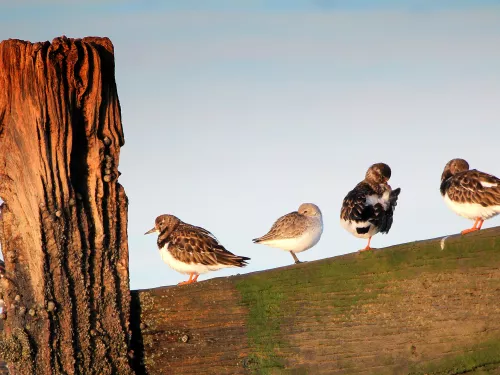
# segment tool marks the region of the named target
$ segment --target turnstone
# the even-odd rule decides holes
[[[362,251],[371,249],[370,244],[372,236],[380,232],[384,233],[388,233],[393,223],[393,212],[397,204],[397,200],[401,189],[399,188],[392,190],[389,184],[387,183],[391,176],[391,168],[386,164],[382,163],[372,164],[367,171],[364,180],[357,184],[355,188],[349,192],[343,201],[340,218],[342,227],[358,238],[368,238],[368,244]]]
[[[460,232],[464,234],[479,230],[485,220],[500,214],[500,179],[492,175],[475,170],[470,170],[468,162],[463,159],[453,159],[447,163],[442,174],[441,179],[440,192],[448,206],[457,214],[471,220],[475,220],[473,227]]]
[[[298,210],[287,214],[281,217],[275,221],[268,233],[261,237],[251,240],[255,243],[258,243],[288,251],[289,251],[294,259],[295,263],[301,263],[295,254],[309,249],[318,243],[321,237],[323,229],[322,213],[317,205],[310,203],[302,203]]]
[[[168,264],[171,268],[181,273],[190,275],[189,280],[184,282],[179,283],[179,285],[193,283],[197,281],[199,275],[208,272],[230,267],[243,267],[250,258],[234,255],[223,247],[212,233],[202,228],[185,223],[175,216],[171,215],[161,215],[156,218],[155,223],[155,227],[144,234],[148,234],[156,232],[159,233],[157,241],[161,256],[164,262]]]

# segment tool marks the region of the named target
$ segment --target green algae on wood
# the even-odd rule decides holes
[[[283,313],[281,310],[282,306],[283,295],[281,292],[272,290],[272,285],[270,281],[256,277],[248,282],[238,282],[236,285],[242,296],[242,302],[250,307],[247,323],[251,328],[248,332],[249,338],[254,351],[245,364],[250,369],[260,369],[260,373],[266,374],[268,369],[276,368],[283,369],[283,363],[278,353],[281,343],[279,339],[280,323]]]
[[[496,375],[500,369],[500,339],[496,339],[468,348],[459,348],[466,352],[456,355],[452,355],[438,361],[415,366],[408,375],[448,375],[469,374],[473,372],[478,373],[490,374],[493,370]]]
[[[355,253],[282,268],[225,278],[218,278],[185,286],[141,291],[141,321],[150,324],[142,333],[145,351],[145,367],[149,373],[240,375],[256,374],[319,375],[327,374],[348,375],[456,374],[458,370],[468,374],[495,374],[495,344],[500,338],[500,227],[464,236],[450,236],[444,242],[439,239],[408,243],[371,252]],[[170,333],[176,330],[189,334],[189,342],[183,343]]]
[[[303,316],[308,314],[319,324],[323,321],[343,323],[357,321],[361,312],[366,312],[365,306],[370,306],[375,300],[379,303],[390,304],[399,296],[393,291],[398,288],[403,291],[407,280],[427,282],[443,275],[452,275],[472,268],[489,267],[493,264],[500,265],[500,248],[498,238],[486,236],[479,238],[469,237],[451,237],[445,240],[443,249],[440,241],[422,241],[371,252],[353,254],[260,273],[240,278],[234,283],[242,297],[242,301],[249,309],[247,321],[248,338],[251,346],[251,367],[255,373],[287,373],[297,365],[291,358],[295,349],[290,349],[294,345],[287,339],[294,330],[294,323],[301,324],[295,317],[299,310]],[[356,362],[347,360],[341,365],[345,368],[356,367]],[[385,357],[387,367],[392,367],[393,358]],[[384,374],[393,374],[389,368]]]

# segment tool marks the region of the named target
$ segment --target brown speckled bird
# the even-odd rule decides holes
[[[179,285],[192,283],[197,281],[199,275],[208,272],[230,267],[243,267],[250,258],[235,255],[224,248],[219,242],[213,234],[203,228],[194,226],[183,222],[178,218],[172,215],[161,215],[156,218],[155,223],[155,227],[144,234],[148,234],[156,232],[159,233],[157,242],[162,260],[166,263],[173,269],[181,273],[190,275],[189,280],[184,282],[179,283]]]
[[[446,204],[457,214],[471,220],[475,221],[473,227],[462,231],[462,235],[481,229],[484,220],[488,219],[500,214],[500,179],[494,176],[474,169],[470,171],[468,162],[463,159],[453,159],[446,164],[441,177],[440,191]]]

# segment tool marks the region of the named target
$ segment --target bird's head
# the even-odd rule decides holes
[[[463,159],[457,158],[449,161],[446,165],[443,171],[441,178],[441,182],[456,174],[461,172],[468,171],[469,169],[469,165],[467,161]]]
[[[383,163],[376,163],[369,167],[366,173],[365,178],[366,181],[371,184],[378,185],[383,184],[387,184],[387,183],[391,176],[391,169],[387,164]]]
[[[318,206],[312,203],[305,203],[301,204],[298,210],[299,213],[306,216],[315,217],[321,217],[322,213]]]
[[[166,236],[173,232],[180,222],[180,220],[176,216],[170,215],[161,215],[156,218],[155,222],[155,226],[150,230],[145,233],[145,235],[157,232],[159,235]]]

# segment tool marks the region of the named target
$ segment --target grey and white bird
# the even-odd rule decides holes
[[[368,239],[368,245],[360,251],[371,250],[370,244],[372,236],[378,233],[388,233],[391,228],[393,221],[393,214],[401,188],[393,190],[388,183],[391,176],[391,169],[387,164],[381,163],[375,163],[366,172],[365,179],[356,185],[354,189],[350,191],[344,199],[342,204],[340,218],[341,226],[356,237]]]
[[[494,176],[474,169],[470,171],[468,162],[463,159],[453,159],[446,164],[441,177],[440,191],[443,198],[447,205],[457,214],[468,219],[475,221],[473,227],[460,232],[464,234],[480,230],[484,221],[500,214],[500,179]]]
[[[323,230],[323,223],[321,211],[317,205],[310,203],[302,203],[298,210],[287,214],[281,217],[275,221],[268,233],[261,237],[252,240],[255,243],[262,244],[287,251],[289,251],[294,259],[295,263],[301,263],[295,254],[309,249],[318,243],[321,237]]]
[[[224,268],[233,267],[244,267],[250,258],[235,255],[224,248],[213,234],[203,228],[191,225],[183,222],[175,216],[171,215],[161,215],[156,218],[155,227],[144,234],[158,233],[157,243],[162,260],[177,272],[190,275],[189,280],[184,282],[179,283],[179,285],[192,283],[197,281],[199,275]]]

